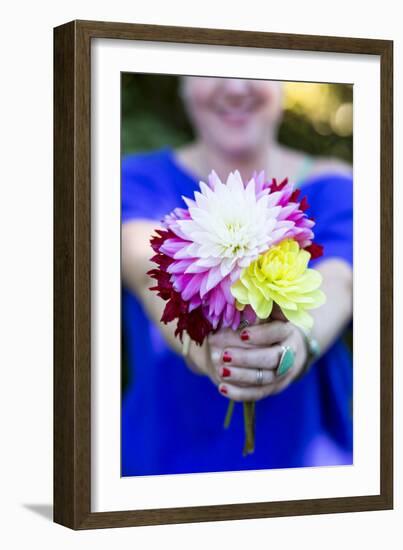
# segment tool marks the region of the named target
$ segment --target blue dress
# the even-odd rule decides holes
[[[122,398],[121,439],[122,476],[148,475],[351,464],[353,443],[352,408],[352,362],[350,352],[339,339],[305,376],[278,395],[269,397],[256,403],[256,448],[254,454],[242,456],[244,432],[241,404],[236,404],[230,428],[224,431],[223,423],[228,403],[208,378],[191,372],[182,359],[167,346],[158,328],[147,317],[140,302],[132,292],[122,288],[122,323],[130,373],[130,383]],[[122,223],[136,219],[160,221],[164,215],[182,203],[181,196],[192,196],[198,185],[194,177],[178,164],[170,148],[157,152],[128,156],[122,162]],[[303,194],[307,196],[310,207],[309,213],[316,219],[316,241],[324,245],[326,258],[339,257],[353,265],[353,220],[352,179],[341,175],[327,174],[303,182]]]

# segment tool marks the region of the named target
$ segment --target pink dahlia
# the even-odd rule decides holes
[[[287,178],[279,183],[274,178],[270,183],[266,179],[263,171],[255,175],[255,179],[257,183],[257,194],[263,193],[268,189],[273,197],[276,197],[275,204],[281,206],[282,210],[279,216],[279,220],[283,220],[292,221],[292,226],[284,238],[292,238],[298,242],[301,248],[307,249],[312,255],[312,257],[317,257],[322,254],[323,248],[319,245],[313,245],[314,234],[312,229],[315,224],[314,220],[306,215],[306,211],[309,207],[306,197],[300,199],[301,191],[298,189],[294,189],[293,185],[289,183]]]

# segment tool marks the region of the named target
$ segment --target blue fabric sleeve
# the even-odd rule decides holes
[[[350,177],[339,175],[320,176],[321,177],[306,184],[302,190],[302,195],[306,195],[310,206],[308,214],[315,219],[316,224],[313,229],[315,234],[315,242],[324,246],[324,256],[312,262],[312,266],[316,263],[329,258],[341,258],[353,266],[353,183]]]
[[[132,220],[141,219],[160,221],[172,208],[172,201],[169,200],[171,195],[167,181],[166,175],[162,173],[161,160],[158,155],[143,154],[141,155],[131,155],[127,156],[122,159],[121,175],[121,185],[122,223]]]

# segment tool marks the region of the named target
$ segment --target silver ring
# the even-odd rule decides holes
[[[239,325],[239,329],[242,330],[249,326],[249,321],[245,319],[246,320],[242,320]]]
[[[256,372],[256,384],[259,385],[263,385],[263,369],[259,368]]]

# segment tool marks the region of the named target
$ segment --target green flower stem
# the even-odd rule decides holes
[[[232,418],[234,407],[235,402],[232,400],[230,400],[227,410],[224,422],[224,428],[228,428],[230,424]]]
[[[255,402],[249,402],[243,402],[244,421],[245,431],[245,442],[243,451],[243,455],[245,456],[254,452],[255,440]]]
[[[243,454],[245,456],[254,452],[255,442],[255,402],[243,402],[244,430],[245,428],[245,441],[244,445]],[[230,400],[227,410],[224,422],[224,428],[227,429],[230,425],[232,419],[235,403],[233,400]]]

